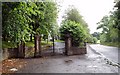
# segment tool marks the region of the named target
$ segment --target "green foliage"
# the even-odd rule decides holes
[[[83,27],[88,34],[89,31],[88,26],[86,22],[85,22],[83,18],[80,14],[80,13],[74,6],[70,6],[66,12],[64,16],[64,19],[67,20],[75,21],[76,23],[80,23],[82,25],[80,26],[84,26]]]
[[[52,45],[52,42],[48,41],[50,42],[42,41],[41,40],[41,45]]]
[[[55,40],[55,42],[65,42],[62,40]]]
[[[95,37],[93,37],[93,43],[97,43],[98,39]]]
[[[100,44],[101,43],[100,40],[97,40],[97,44]]]
[[[53,35],[53,33],[55,32],[54,30],[56,26],[56,18],[57,18],[57,7],[56,4],[52,2],[43,2],[45,7],[43,7],[44,8],[44,18],[39,22],[39,25],[40,25],[40,29],[39,28],[36,30],[41,31],[40,33],[42,34],[46,34],[47,36],[49,34]],[[40,16],[41,17],[41,16]],[[41,30],[42,29],[42,30]]]
[[[25,46],[30,47],[34,47],[34,42],[27,42],[26,41]]]
[[[120,22],[119,24],[120,20],[119,22],[120,19],[117,17],[119,17],[118,12],[119,10],[115,10],[117,11],[111,12],[112,13],[108,16],[104,16],[102,20],[98,23],[98,28],[96,29],[102,29],[102,33],[100,35],[100,40],[102,44],[105,43],[111,43],[114,42],[112,43],[119,42],[120,42],[119,39],[119,33],[120,31],[119,26]],[[119,12],[119,13],[120,13],[120,12]]]
[[[65,34],[69,33],[71,35],[72,39],[72,45],[74,46],[78,46],[83,44],[81,43],[88,42],[92,42],[92,36],[90,35],[87,23],[83,20],[82,16],[81,16],[76,8],[72,7],[68,9],[64,17],[64,19],[61,24],[62,25],[60,29],[61,37],[64,41]]]
[[[13,42],[10,42],[2,41],[2,48],[17,48],[17,44]],[[34,42],[26,42],[25,45],[27,47],[34,47]],[[52,42],[48,42],[48,43],[44,41],[42,41],[41,44],[42,46],[47,45],[52,45]],[[1,47],[0,46],[0,48],[1,48]]]
[[[64,40],[65,38],[64,39],[65,35],[65,34],[69,33],[71,35],[72,41],[72,45],[75,46],[79,46],[80,42],[83,42],[85,36],[83,32],[83,29],[80,25],[80,24],[73,21],[67,20],[69,21],[64,21],[62,24],[61,28],[60,29],[61,36]]]
[[[27,42],[24,44],[28,47],[34,47],[34,42]],[[52,42],[48,42],[48,43],[45,41],[41,41],[41,44],[42,46],[47,45],[52,45]]]
[[[79,13],[77,9],[75,7],[71,6],[67,11],[65,16],[63,17],[67,20],[69,20],[74,21],[78,23],[82,23],[83,21],[82,17]]]
[[[28,41],[29,37],[30,39],[30,34],[39,34],[37,35],[43,34],[47,35],[54,31],[55,32],[57,31],[53,29],[58,26],[56,26],[56,21],[58,10],[57,12],[57,7],[56,3],[51,1],[52,2],[6,2],[2,4],[2,10],[3,16],[2,14],[3,19],[2,20],[3,24],[2,27],[3,25],[2,32],[3,40],[9,41],[17,43],[20,43],[20,41]]]
[[[97,38],[99,41],[100,37],[100,33],[98,32],[94,32],[92,35],[92,36]]]
[[[15,4],[14,2],[10,2],[12,3],[7,3],[9,4],[5,3],[3,4],[3,15],[2,17],[4,17],[3,20],[3,28],[2,33],[3,31],[3,37],[6,37],[8,41],[19,43],[21,40],[24,41],[28,38],[29,34],[28,30],[29,31],[30,30],[29,27],[28,23],[29,21],[26,14],[27,13],[26,8],[26,3],[21,2],[17,2],[16,4],[19,4],[16,6],[18,7],[14,6],[16,7],[13,6],[11,10],[10,10],[6,13],[5,13],[7,9],[10,9],[10,7],[9,7],[8,6],[12,4]],[[4,6],[6,6],[9,8],[5,8]],[[7,16],[4,15],[7,14]]]
[[[2,48],[16,48],[17,46],[15,43],[11,42],[2,41]]]
[[[101,44],[109,46],[112,46],[120,48],[120,42],[103,42],[105,43],[101,43]]]
[[[112,16],[115,22],[116,23],[112,26],[115,28],[119,30],[120,30],[120,9],[117,10],[113,12],[112,11]]]

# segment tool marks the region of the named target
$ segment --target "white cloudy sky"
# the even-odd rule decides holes
[[[90,28],[90,33],[92,33],[99,30],[96,30],[96,26],[97,27],[96,23],[100,21],[105,14],[106,16],[109,12],[109,11],[113,10],[113,8],[115,4],[114,5],[114,0],[57,0],[59,1],[61,6],[60,9],[61,9],[59,13],[58,23],[59,25],[62,19],[63,14],[64,14],[66,9],[67,9],[69,5],[74,5],[79,11],[81,15],[82,15],[84,19],[88,24],[89,30]]]

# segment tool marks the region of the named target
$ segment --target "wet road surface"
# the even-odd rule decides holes
[[[16,73],[118,73],[118,69],[117,67],[106,64],[106,60],[104,60],[104,58],[100,55],[94,52],[87,46],[87,54],[83,55],[67,56],[62,55],[58,55],[47,57],[38,58],[30,59],[23,59],[29,63],[23,68],[21,69]],[[62,45],[64,45],[65,44],[61,44],[61,45],[61,47],[63,47]],[[60,47],[59,45],[56,46],[59,46]]]
[[[54,46],[55,52],[56,53],[53,53],[53,47],[49,48],[48,50],[42,51],[42,56],[50,56],[54,54],[55,55],[57,54],[58,55],[64,55],[65,49],[65,43],[63,42],[55,42],[55,46],[54,44],[55,48]]]
[[[120,53],[120,52],[117,47],[104,46],[104,45],[97,44],[93,44],[89,46],[93,48],[91,49],[93,49],[98,52],[100,53],[107,58],[112,61],[116,63],[118,63],[118,56]]]
[[[58,53],[63,53],[65,49],[65,43],[63,42],[55,42],[55,52]]]

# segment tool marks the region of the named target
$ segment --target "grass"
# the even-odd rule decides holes
[[[100,44],[100,40],[97,40],[97,44]]]
[[[2,48],[16,48],[18,46],[14,43],[10,42],[2,41]],[[30,47],[34,47],[34,42],[27,42],[26,41],[25,46]],[[51,47],[52,43],[53,42],[48,42],[48,43],[45,41],[41,41],[41,45],[43,46],[46,45],[50,45]],[[0,44],[1,44],[1,43],[0,42]],[[0,48],[1,48],[1,47],[0,46]]]
[[[50,42],[45,41],[41,41],[41,45],[52,45],[52,42],[48,41]]]
[[[16,48],[18,46],[14,43],[10,42],[2,41],[2,48]]]
[[[27,42],[26,41],[25,46],[30,47],[34,47],[34,42]]]
[[[107,42],[103,43],[100,44],[110,46],[116,47],[119,47],[120,49],[120,42]]]
[[[63,42],[65,41],[59,40],[55,40],[55,42]]]

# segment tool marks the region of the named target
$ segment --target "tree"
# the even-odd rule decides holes
[[[98,29],[102,28],[102,30],[103,28],[102,33],[106,33],[110,30],[108,29],[109,21],[109,17],[108,16],[104,16],[101,21],[96,24],[100,25],[96,28]]]
[[[80,23],[82,27],[83,26],[87,31],[85,32],[89,31],[87,23],[85,22],[82,16],[78,10],[73,6],[70,6],[66,11],[65,15],[63,16],[65,20],[69,20],[74,21],[77,23]]]
[[[115,7],[117,7],[117,10],[115,11],[116,13],[115,12],[116,16],[115,15],[116,19],[115,23],[116,23],[113,27],[118,29],[118,37],[120,37],[120,33],[119,35],[120,31],[120,1],[116,1],[116,3]],[[118,39],[118,42],[120,42],[120,39]]]
[[[77,9],[73,6],[72,6],[70,7],[69,7],[64,16],[63,16],[65,20],[69,20],[74,21],[78,23],[82,23],[83,19],[82,21],[82,17],[79,13]]]
[[[99,41],[100,37],[100,33],[98,32],[94,32],[92,35],[92,36],[97,38]]]
[[[96,44],[98,40],[96,37],[93,37],[93,43],[95,43]]]
[[[38,29],[35,29],[35,32],[39,34],[37,35],[42,35],[40,34],[47,35],[48,37],[49,34],[54,35],[50,32],[53,32],[54,26],[56,22],[57,14],[57,8],[56,3],[52,2],[45,2],[41,3],[37,3],[38,7],[40,7],[40,10],[42,10],[43,15],[42,13],[43,17],[42,19],[40,15],[36,15],[39,16],[40,20],[38,21],[39,27],[35,27]],[[44,7],[41,7],[42,6]],[[38,19],[37,18],[37,20],[38,20]]]
[[[29,26],[28,23],[29,20],[25,17],[27,17],[26,13],[28,12],[25,12],[26,8],[26,4],[22,2],[16,2],[18,3],[11,2],[9,3],[3,3],[2,8],[3,6],[3,12],[2,10],[3,14],[2,16],[3,18],[2,23],[3,21],[3,28],[2,33],[4,40],[5,40],[13,42],[20,43],[20,41],[25,41],[27,38],[29,34],[28,30],[29,31],[30,30],[28,26]]]
[[[78,46],[83,43],[86,42],[90,41],[89,38],[90,40],[90,35],[87,23],[84,21],[82,17],[79,13],[77,9],[72,6],[73,7],[70,7],[67,11],[64,16],[64,19],[61,24],[62,24],[62,27],[60,29],[62,39],[64,39],[63,35],[67,33],[66,32],[71,34],[72,38],[73,47],[74,46]]]
[[[65,34],[69,33],[71,35],[72,41],[72,46],[79,46],[81,41],[82,42],[83,42],[84,36],[85,36],[83,32],[83,28],[80,26],[80,24],[73,21],[67,20],[69,21],[66,21],[62,22],[62,25],[60,29],[61,36],[64,40],[65,38],[64,39],[65,35]]]
[[[52,2],[13,2],[3,3],[2,8],[3,6],[3,16],[2,14],[3,20],[2,19],[3,23],[3,31],[2,29],[3,34],[2,34],[4,39],[6,40],[7,37],[7,41],[13,41],[15,43],[20,43],[21,41],[25,42],[29,39],[30,35],[31,34],[35,36],[39,36],[42,34],[47,35],[51,33],[53,29],[54,24],[55,26],[57,15],[57,7],[56,3],[51,1]],[[40,37],[39,37],[35,39],[34,38],[35,44],[35,48],[38,48],[37,46],[39,46],[36,42],[38,42],[38,40],[40,40]],[[35,55],[36,57],[36,53],[35,51]],[[39,50],[40,50],[40,46],[39,48]]]
[[[119,27],[116,27],[120,25],[116,22],[118,22],[117,18],[118,20],[116,13],[116,11],[113,12],[112,13],[111,11],[109,16],[104,16],[102,20],[98,23],[97,22],[98,26],[97,29],[102,29],[102,32],[100,36],[100,39],[102,43],[107,42],[113,42],[111,43],[115,42],[118,42],[119,39],[118,34],[119,30],[120,32]]]

